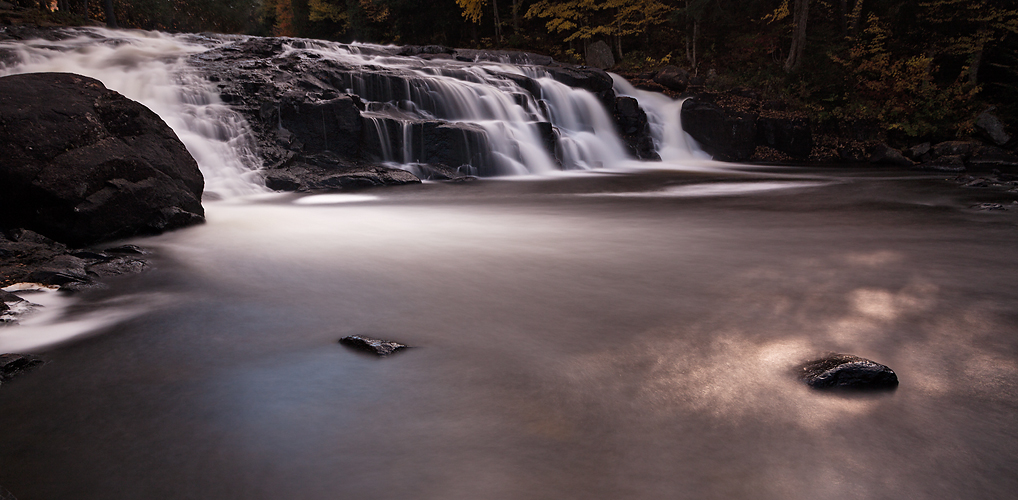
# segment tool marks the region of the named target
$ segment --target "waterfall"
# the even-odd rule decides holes
[[[595,94],[557,82],[545,67],[534,64],[452,56],[428,59],[399,55],[400,47],[286,39],[282,55],[325,61],[344,70],[327,75],[337,90],[358,95],[364,104],[365,141],[377,144],[377,159],[413,171],[416,164],[426,161],[426,148],[433,148],[436,130],[463,149],[444,162],[465,172],[483,175],[541,174],[558,170],[591,169],[614,166],[632,160],[612,118]],[[266,192],[259,170],[262,166],[257,142],[245,117],[222,102],[214,85],[188,64],[191,56],[251,38],[238,36],[184,35],[90,28],[64,30],[65,40],[0,41],[0,51],[8,53],[7,63],[0,63],[0,75],[31,72],[72,72],[96,78],[112,89],[149,107],[167,122],[195,158],[206,180],[206,198],[214,199]],[[656,146],[666,161],[705,158],[679,123],[680,102],[659,94],[637,90],[622,78],[612,74],[616,93],[635,97],[647,112]]]
[[[0,65],[0,76],[21,73],[48,72],[70,72],[94,78],[102,82],[105,86],[145,105],[162,118],[176,134],[197,162],[205,180],[205,197],[211,199],[267,192],[257,172],[261,165],[245,119],[225,105],[207,81],[196,74],[187,64],[187,57],[224,41],[206,37],[173,35],[156,32],[93,29],[68,31],[78,36],[58,41],[34,40],[19,42],[0,42],[0,48],[14,54],[14,62]]]
[[[681,111],[683,100],[674,100],[660,93],[640,90],[636,88],[619,75],[611,74],[613,80],[616,93],[621,96],[629,96],[637,99],[642,109],[646,112],[657,151],[664,161],[709,160],[711,157],[700,149],[695,140],[683,130],[681,122]]]

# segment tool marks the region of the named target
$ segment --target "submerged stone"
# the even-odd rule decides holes
[[[367,352],[381,356],[386,356],[396,351],[409,347],[408,346],[397,342],[371,338],[357,335],[343,337],[338,342],[351,348]]]
[[[899,381],[893,370],[886,366],[864,358],[847,354],[836,354],[832,353],[821,358],[807,362],[799,367],[797,371],[798,378],[814,389],[887,390],[897,388]]]
[[[43,360],[36,355],[7,353],[5,354],[0,354],[0,384],[7,382],[14,377],[22,374],[42,364]]]

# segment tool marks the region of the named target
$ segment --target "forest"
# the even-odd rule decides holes
[[[992,106],[1010,128],[1018,123],[1018,0],[479,0],[48,0],[15,0],[19,4],[78,19],[87,18],[120,27],[193,32],[206,31],[317,38],[340,41],[526,50],[549,55],[560,61],[583,64],[586,46],[600,40],[610,45],[616,64],[611,70],[628,76],[669,65],[683,67],[713,91],[748,87],[770,99],[779,99],[818,123],[847,120],[873,123],[893,141],[944,140],[971,134],[976,116]]]

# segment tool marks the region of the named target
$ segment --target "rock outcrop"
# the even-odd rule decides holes
[[[145,234],[151,234],[204,222],[204,213],[200,200],[203,188],[203,178],[194,160],[170,128],[154,113],[142,105],[104,87],[101,82],[84,76],[64,73],[37,73],[0,77],[0,185],[0,227],[29,229],[74,247]]]

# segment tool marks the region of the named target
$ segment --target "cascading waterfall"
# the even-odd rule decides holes
[[[177,135],[197,162],[205,179],[205,196],[212,199],[261,193],[267,191],[257,171],[262,166],[245,119],[223,103],[207,81],[195,74],[187,65],[186,57],[209,49],[208,44],[220,44],[226,41],[203,37],[170,35],[157,32],[131,31],[117,31],[94,28],[79,31],[79,36],[59,41],[34,40],[21,42],[0,42],[0,48],[8,50],[16,56],[16,62],[0,65],[0,76],[21,73],[46,72],[71,72],[95,78],[108,87],[147,106],[164,120]]]
[[[619,75],[611,74],[614,84],[614,89],[618,95],[635,97],[647,114],[656,148],[663,161],[679,161],[696,159],[709,160],[710,156],[701,150],[693,138],[683,130],[681,122],[681,111],[683,100],[674,100],[660,93],[639,90]]]
[[[433,60],[395,55],[395,47],[364,44],[343,44],[320,41],[293,40],[285,44],[284,54],[325,60],[351,70],[336,78],[366,103],[362,116],[377,140],[383,161],[412,170],[422,159],[426,129],[445,126],[445,133],[461,133],[467,159],[461,168],[484,175],[509,175],[616,166],[631,159],[612,119],[595,94],[557,82],[541,65],[446,58]],[[0,67],[0,75],[50,71],[73,72],[98,79],[108,87],[148,106],[166,121],[194,157],[206,178],[206,196],[213,199],[266,192],[259,173],[261,165],[255,140],[244,117],[224,104],[211,84],[188,65],[189,56],[247,38],[243,37],[162,34],[157,32],[119,31],[92,28],[69,31],[77,36],[59,41],[0,42],[1,48],[14,55],[13,62]],[[637,90],[620,77],[613,75],[616,93],[636,97],[647,112],[656,145],[665,161],[704,158],[690,137],[682,131],[678,116],[682,103],[659,94]]]

